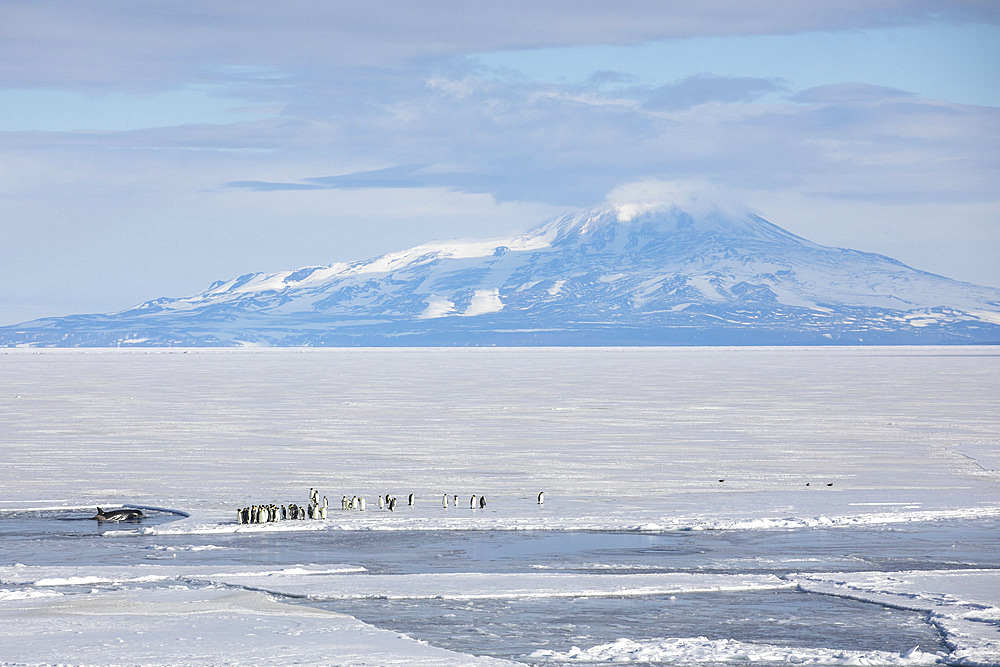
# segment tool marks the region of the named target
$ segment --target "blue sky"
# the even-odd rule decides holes
[[[391,0],[361,5],[315,1],[219,3],[145,2],[123,11],[120,3],[47,0],[0,3],[0,324],[69,313],[116,311],[157,296],[182,296],[234,275],[365,258],[437,238],[506,235],[568,210],[693,188],[744,203],[777,224],[818,242],[887,254],[922,269],[982,284],[1000,285],[1000,7],[995,2],[878,0],[663,3],[535,0],[485,3],[431,0],[418,4]]]

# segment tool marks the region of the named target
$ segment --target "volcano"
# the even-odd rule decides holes
[[[118,313],[48,318],[0,329],[0,345],[58,347],[97,346],[507,346],[971,344],[1000,343],[1000,289],[961,282],[918,270],[883,255],[815,244],[750,213],[729,214],[718,210],[693,214],[676,207],[643,210],[637,206],[587,210],[550,220],[522,234],[502,239],[434,242],[364,261],[308,267],[277,273],[251,273],[213,284],[198,294],[181,298],[159,298]]]

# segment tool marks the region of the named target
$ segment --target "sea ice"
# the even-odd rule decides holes
[[[223,540],[249,539],[272,546],[332,543],[354,534],[407,535],[448,531],[608,530],[647,534],[693,531],[737,532],[839,530],[992,520],[1000,514],[995,452],[1000,451],[1000,354],[996,348],[598,349],[0,350],[1,530],[16,531],[0,542],[0,662],[290,662],[480,664],[490,660],[438,649],[344,616],[309,607],[310,600],[537,595],[561,601],[573,596],[684,595],[691,591],[803,590],[920,612],[941,629],[949,651],[879,652],[669,636],[583,645],[575,651],[539,649],[528,661],[633,660],[652,655],[669,662],[764,660],[818,664],[996,663],[1000,572],[957,561],[954,570],[917,571],[920,562],[882,572],[794,572],[796,553],[746,554],[709,566],[748,569],[724,574],[669,571],[671,560],[651,562],[656,574],[632,572],[616,552],[553,564],[525,560],[522,573],[429,572],[430,563],[410,563],[409,574],[383,574],[323,556],[319,546],[297,558],[232,561]],[[368,497],[368,512],[330,510],[328,519],[238,526],[235,509],[259,503],[306,503],[310,487],[329,497]],[[128,504],[190,513],[107,529],[68,516]],[[60,512],[59,531],[16,534],[22,517]],[[811,551],[831,571],[852,562],[852,554]],[[379,512],[373,498],[389,493],[417,503]],[[117,564],[94,560],[103,540],[125,551]],[[134,564],[148,558],[175,557],[180,565]],[[468,508],[471,495],[489,497],[487,508]],[[460,506],[441,507],[442,494],[460,496]],[[583,561],[597,572],[571,573]]]

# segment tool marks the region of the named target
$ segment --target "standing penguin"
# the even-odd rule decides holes
[[[385,505],[385,500],[383,496],[379,494],[378,499],[378,505],[379,509],[384,509]]]
[[[479,505],[480,509],[484,509],[486,506],[487,502],[485,496],[481,496],[479,501]]]
[[[328,513],[329,502],[328,501],[327,496],[323,495],[323,501],[321,507],[321,519],[327,519]]]
[[[537,504],[542,505],[540,504],[544,504],[544,492],[539,492],[537,498]]]
[[[395,497],[391,497],[389,500],[388,507],[389,511],[394,511],[396,503],[396,501]]]
[[[443,508],[447,509],[449,504],[448,501],[448,495],[444,494],[442,498],[442,502]]]
[[[365,511],[366,507],[366,502],[364,497],[360,497],[358,503],[358,509],[361,511]]]
[[[414,504],[414,494],[410,493],[408,497],[408,506],[413,506]]]
[[[475,509],[476,505],[477,496],[475,494],[471,496],[470,501],[470,507],[471,509]]]

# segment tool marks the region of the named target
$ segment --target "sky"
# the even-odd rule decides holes
[[[300,0],[263,2],[0,0],[0,325],[71,313],[114,312],[160,296],[181,297],[237,275],[364,259],[437,239],[506,236],[568,211],[636,200],[658,200],[693,190],[746,206],[776,224],[819,243],[882,253],[924,270],[980,284],[1000,286],[1000,4],[992,0],[790,0],[618,1],[507,0],[503,2],[373,0],[365,3]]]

